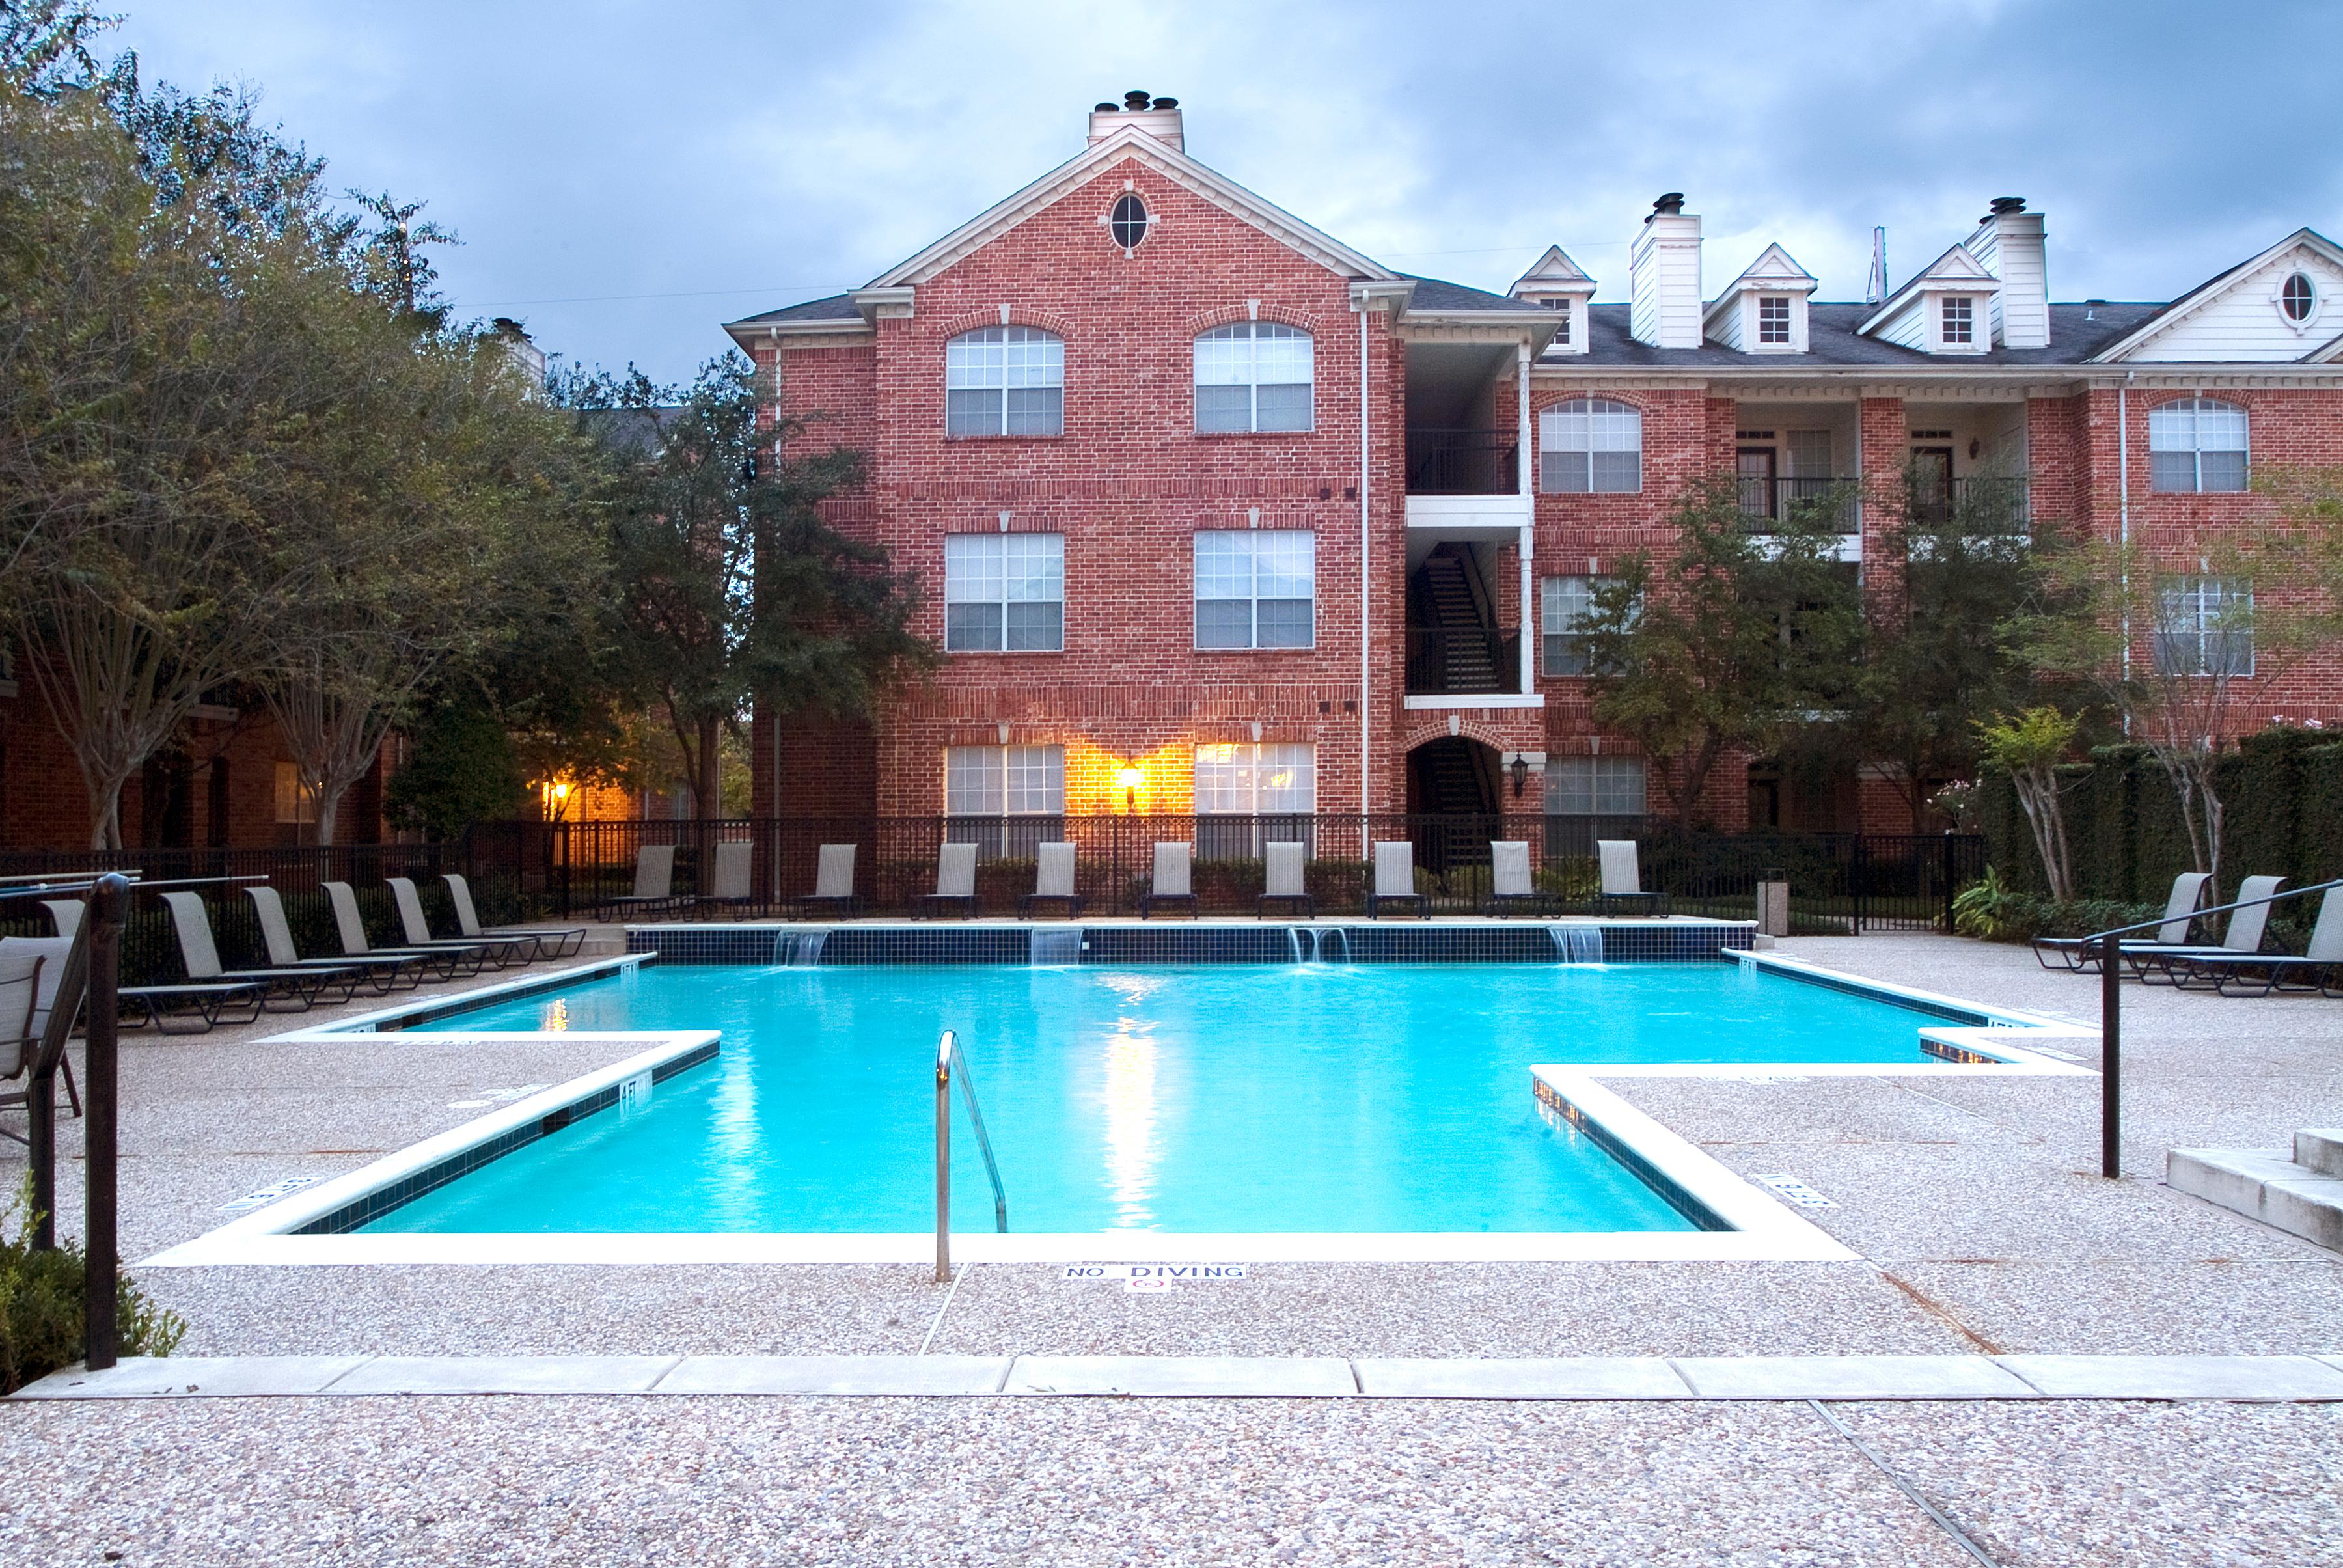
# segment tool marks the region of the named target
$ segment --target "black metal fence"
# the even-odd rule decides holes
[[[1689,832],[1638,816],[1296,814],[864,818],[481,824],[458,843],[216,849],[0,852],[0,875],[70,874],[99,869],[136,870],[150,879],[210,876],[265,879],[278,890],[305,957],[340,951],[321,884],[332,879],[352,882],[376,943],[404,940],[385,878],[412,877],[437,934],[456,930],[443,872],[467,876],[484,921],[588,918],[634,887],[637,859],[646,845],[673,845],[675,911],[689,916],[709,885],[718,843],[752,844],[752,913],[786,913],[814,889],[821,845],[856,844],[855,888],[870,913],[916,917],[935,890],[939,851],[945,841],[977,843],[976,908],[982,914],[1012,915],[1035,885],[1037,845],[1060,839],[1078,846],[1077,885],[1089,916],[1134,915],[1151,886],[1155,842],[1190,843],[1197,911],[1209,915],[1255,915],[1265,882],[1264,845],[1287,840],[1305,845],[1305,884],[1322,915],[1361,915],[1373,885],[1373,843],[1403,839],[1413,843],[1417,888],[1433,914],[1477,913],[1491,895],[1491,840],[1527,842],[1536,887],[1557,914],[1601,912],[1598,840],[1635,839],[1644,890],[1668,892],[1675,912],[1750,919],[1757,881],[1778,870],[1790,885],[1792,930],[1810,933],[1948,929],[1952,895],[1984,873],[1985,848],[1980,837]],[[152,983],[182,974],[176,941],[158,900],[136,895],[124,936],[124,983]],[[233,968],[267,960],[250,899],[236,884],[204,890],[222,958]],[[0,907],[0,934],[49,934],[46,912],[23,900]],[[710,919],[745,912],[728,904]]]

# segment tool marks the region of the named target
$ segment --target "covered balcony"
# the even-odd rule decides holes
[[[1524,471],[1518,424],[1499,421],[1497,387],[1514,383],[1520,367],[1513,342],[1466,341],[1413,341],[1409,344],[1405,427],[1407,514],[1411,533],[1429,528],[1440,540],[1486,543],[1529,523],[1532,499]]]

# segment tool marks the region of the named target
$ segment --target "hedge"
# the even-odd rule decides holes
[[[2222,862],[2230,889],[2246,874],[2280,874],[2296,886],[2343,877],[2343,744],[2324,731],[2274,727],[2247,739],[2217,765],[2217,779],[2225,809]],[[2170,783],[2147,747],[2126,745],[2097,749],[2087,762],[2071,766],[2065,809],[2078,898],[2160,904],[2175,875],[2193,866],[2187,834]],[[1987,841],[1989,860],[2015,892],[2046,892],[2037,851],[2008,778],[1988,774],[1980,789],[1980,828]]]

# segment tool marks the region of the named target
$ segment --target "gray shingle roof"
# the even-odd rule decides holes
[[[860,320],[860,312],[850,294],[839,294],[771,310],[746,317],[732,325],[809,320]]]
[[[1539,313],[1546,308],[1534,303],[1436,279],[1403,274],[1417,284],[1409,304],[1410,311],[1512,311]]]
[[[1544,363],[1713,369],[1741,368],[1795,369],[1801,367],[1922,367],[1953,368],[1973,366],[2079,365],[2166,307],[2160,304],[2130,302],[2051,305],[2051,347],[2041,349],[1994,349],[1981,356],[1937,357],[1855,334],[1855,329],[1877,308],[1867,304],[1815,302],[1808,307],[1808,353],[1795,356],[1755,355],[1708,344],[1695,349],[1660,349],[1634,339],[1630,330],[1630,305],[1594,305],[1588,309],[1589,350],[1583,356],[1549,355]]]

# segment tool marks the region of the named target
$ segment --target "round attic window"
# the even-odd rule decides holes
[[[1134,249],[1145,239],[1151,225],[1151,218],[1143,201],[1134,194],[1125,194],[1118,199],[1112,210],[1109,225],[1111,236],[1117,246],[1127,251]]]
[[[2305,273],[2298,271],[2288,276],[2282,286],[2279,300],[2281,311],[2291,323],[2300,324],[2308,322],[2315,313],[2318,303],[2316,287],[2312,279]]]

